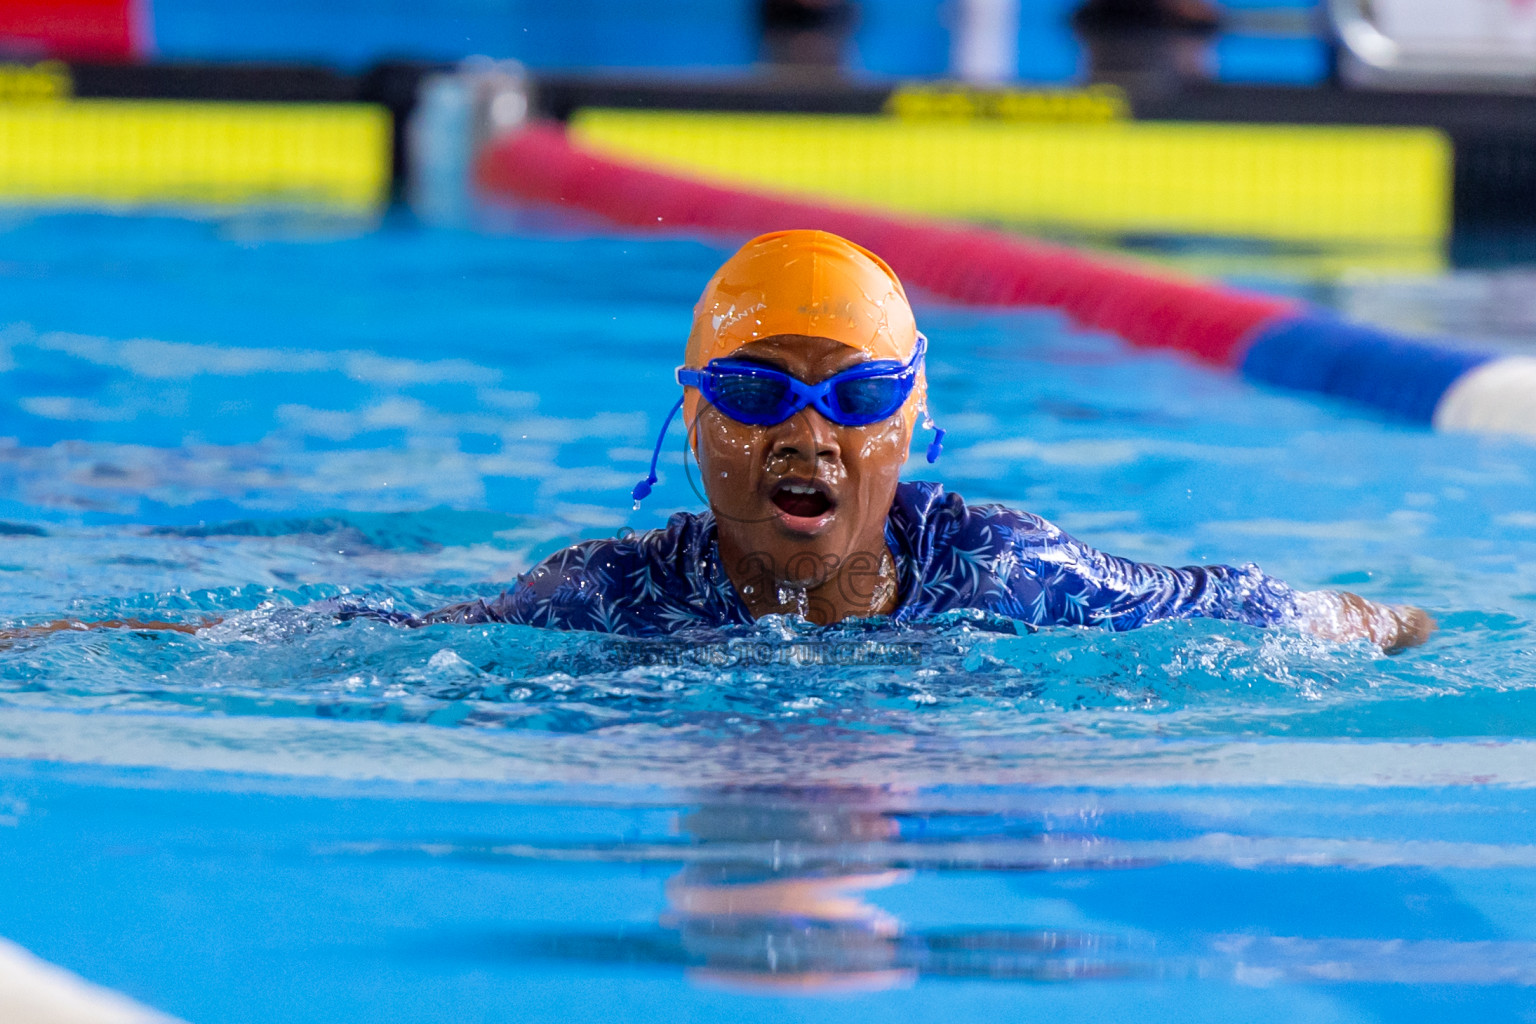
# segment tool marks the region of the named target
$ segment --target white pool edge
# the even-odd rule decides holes
[[[0,938],[0,998],[5,1024],[182,1024],[178,1020],[143,1005],[118,992],[89,982],[61,967],[40,958],[10,941]]]

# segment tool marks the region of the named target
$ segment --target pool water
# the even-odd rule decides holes
[[[412,611],[499,591],[520,570],[569,541],[662,524],[671,509],[700,507],[676,437],[643,511],[628,501],[666,408],[692,302],[726,249],[694,239],[382,224],[19,215],[0,230],[0,628],[71,616],[221,620],[198,634],[91,631],[18,641],[0,652],[1,937],[190,1022],[978,1019],[1352,1021],[1439,1019],[1449,1010],[1522,1020],[1536,1012],[1536,628],[1536,445],[1518,439],[1435,434],[1277,392],[1070,328],[1052,313],[921,305],[934,410],[950,433],[941,462],[911,469],[967,496],[1028,508],[1111,552],[1174,564],[1253,561],[1300,587],[1337,587],[1430,608],[1442,627],[1430,645],[1395,657],[1286,632],[1207,622],[1159,624],[1124,636],[1072,629],[1003,635],[961,617],[911,630],[770,620],[701,641],[639,641],[502,626],[401,630],[373,621],[333,622],[322,602],[340,596]]]

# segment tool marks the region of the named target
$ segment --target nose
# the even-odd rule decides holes
[[[770,454],[772,458],[790,461],[805,461],[813,467],[821,460],[837,461],[841,454],[836,428],[814,408],[806,408],[775,428],[771,440]]]

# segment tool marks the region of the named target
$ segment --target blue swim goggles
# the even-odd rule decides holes
[[[726,416],[748,425],[773,426],[812,406],[829,421],[844,426],[862,426],[883,421],[899,411],[912,392],[925,357],[926,337],[918,332],[915,350],[908,361],[880,360],[861,363],[812,385],[777,369],[746,360],[726,358],[713,360],[702,369],[678,367],[675,378],[681,386],[697,388],[705,400]],[[657,479],[656,467],[667,429],[684,401],[680,398],[667,416],[652,453],[649,476],[634,487],[631,495],[637,504],[649,494]],[[934,463],[940,454],[945,431],[935,426],[926,413],[924,423],[936,432],[928,448],[927,460]]]

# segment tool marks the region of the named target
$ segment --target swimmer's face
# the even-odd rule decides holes
[[[757,559],[757,568],[743,568],[742,576],[759,576],[766,571],[778,582],[807,587],[829,579],[853,555],[885,551],[884,527],[911,441],[911,427],[900,412],[882,422],[856,427],[836,425],[811,406],[775,426],[743,425],[704,403],[695,424],[696,449],[707,495],[717,521],[721,555],[739,566],[742,560]],[[869,359],[862,351],[825,338],[783,334],[749,344],[732,353],[732,360],[755,360],[812,384]]]

